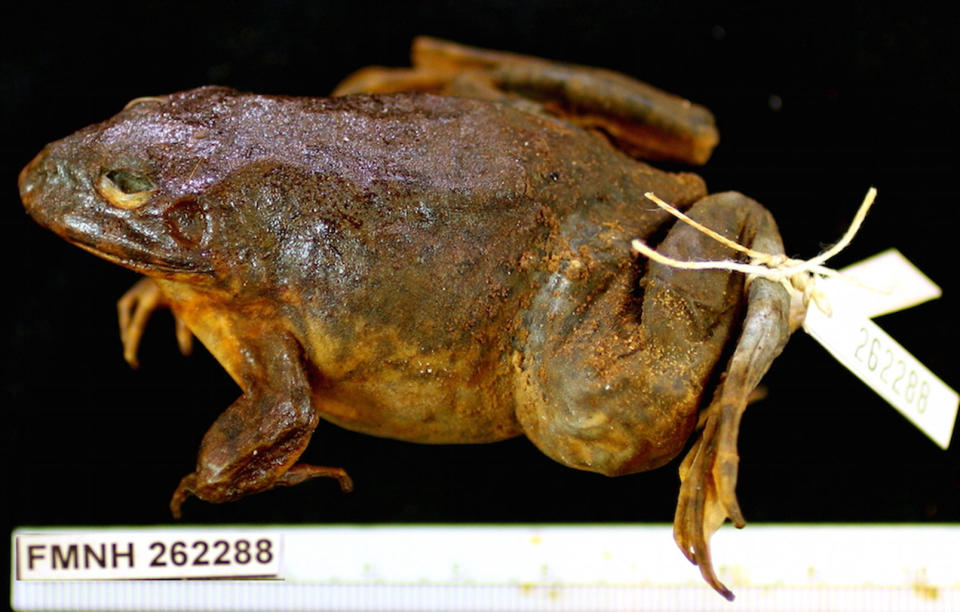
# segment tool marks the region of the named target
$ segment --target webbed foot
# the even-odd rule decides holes
[[[733,593],[719,581],[713,568],[709,545],[710,537],[729,517],[738,529],[746,524],[735,495],[738,461],[736,438],[739,415],[733,416],[736,410],[726,410],[715,400],[701,416],[702,433],[682,462],[680,468],[681,486],[674,523],[674,537],[685,557],[700,568],[702,576],[708,584],[728,600],[733,600]]]
[[[759,279],[751,284],[748,294],[748,308],[742,332],[723,379],[716,391],[713,400],[700,416],[701,433],[680,466],[681,485],[674,525],[675,540],[688,560],[699,566],[703,579],[728,600],[733,600],[733,593],[719,581],[712,565],[709,543],[711,537],[728,517],[738,529],[746,524],[735,495],[739,458],[737,448],[737,438],[742,415],[757,385],[785,344],[789,336],[790,298],[785,289],[773,282]]]
[[[335,478],[343,492],[348,493],[353,491],[353,481],[344,469],[338,467],[318,466],[300,463],[295,465],[271,484],[260,491],[282,486],[294,486],[310,479],[324,477]],[[219,498],[215,493],[208,492],[200,482],[197,472],[193,472],[182,478],[171,499],[169,506],[172,514],[175,519],[179,520],[182,516],[181,505],[192,495],[212,503],[230,501],[236,498],[227,494]]]
[[[422,36],[414,40],[411,52],[413,68],[366,67],[344,80],[333,92],[337,96],[358,93],[376,93],[420,91],[487,99],[526,99],[536,103],[537,107],[574,123],[604,132],[622,149],[634,157],[702,164],[709,158],[719,139],[712,114],[703,107],[621,74],[610,71],[552,61],[506,52],[487,50]]]

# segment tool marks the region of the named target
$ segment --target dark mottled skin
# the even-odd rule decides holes
[[[709,195],[696,175],[664,173],[623,154],[600,135],[554,117],[507,103],[409,93],[322,99],[250,95],[217,86],[134,102],[116,117],[47,146],[20,175],[20,190],[28,211],[36,220],[77,245],[149,276],[146,288],[205,344],[242,388],[243,394],[215,423],[203,440],[195,472],[185,477],[172,502],[175,513],[189,494],[215,503],[317,476],[332,476],[351,486],[342,469],[295,464],[321,417],[355,431],[425,443],[484,442],[525,434],[548,455],[572,467],[615,475],[658,467],[680,452],[696,424],[706,387],[729,343],[735,341],[748,301],[739,276],[721,272],[681,272],[637,259],[628,242],[640,236],[679,258],[730,258],[735,254],[686,226],[677,226],[642,195],[651,190],[733,239],[781,250],[774,221],[758,204],[738,194]],[[118,169],[149,179],[146,190],[123,186]],[[779,349],[787,333],[781,319],[764,327]]]
[[[351,429],[422,442],[481,442],[520,434],[512,388],[517,374],[511,355],[524,349],[524,333],[536,317],[527,309],[533,301],[545,301],[541,309],[580,303],[617,274],[638,275],[628,240],[657,233],[668,219],[641,195],[650,189],[683,207],[706,193],[696,175],[668,175],[618,153],[599,136],[498,104],[426,95],[300,99],[244,95],[211,87],[133,105],[117,117],[49,147],[26,182],[43,180],[44,195],[28,198],[30,214],[67,238],[157,279],[177,312],[244,387],[250,375],[238,348],[265,343],[276,333],[289,334],[302,351],[321,414]],[[129,168],[149,174],[159,185],[148,203],[136,210],[122,211],[96,199],[90,182],[112,168]],[[563,272],[573,260],[584,263],[576,297],[552,295]]]

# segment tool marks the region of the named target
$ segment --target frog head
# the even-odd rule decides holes
[[[226,228],[240,223],[230,215],[245,214],[237,202],[225,207],[223,197],[210,199],[209,194],[230,174],[257,154],[237,147],[236,115],[244,113],[244,96],[224,87],[205,87],[167,96],[134,99],[116,116],[46,146],[21,172],[18,183],[25,208],[34,219],[71,242],[99,256],[142,273],[175,280],[216,281],[222,271],[218,263],[235,244]]]

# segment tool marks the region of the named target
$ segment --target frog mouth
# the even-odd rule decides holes
[[[110,262],[149,276],[160,276],[174,280],[187,278],[208,279],[213,275],[213,270],[192,268],[185,266],[181,267],[155,262],[151,262],[119,255],[102,250],[81,240],[68,236],[63,236],[67,241],[80,248]]]
[[[119,253],[123,248],[111,244],[90,231],[83,231],[74,224],[51,218],[41,207],[35,206],[34,198],[25,197],[24,201],[28,212],[39,224],[49,229],[70,243],[103,259],[143,274],[178,279],[193,277],[199,279],[208,278],[214,274],[212,268],[198,266],[197,262],[184,258],[166,261],[144,249],[129,248],[127,254]],[[128,240],[131,245],[136,242]]]
[[[21,198],[27,213],[37,222],[72,244],[104,259],[143,274],[181,280],[191,278],[202,281],[213,276],[213,270],[190,258],[186,252],[179,254],[157,243],[151,236],[160,234],[158,229],[99,214],[103,210],[75,193],[81,190],[75,186],[83,183],[83,177],[66,165],[51,158],[49,144],[19,173],[18,182]],[[150,244],[155,245],[155,251],[150,250]]]

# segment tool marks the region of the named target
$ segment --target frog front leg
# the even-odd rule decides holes
[[[644,261],[624,260],[600,265],[595,261],[584,264],[575,259],[565,261],[536,298],[526,328],[528,339],[519,361],[518,418],[526,434],[544,453],[569,466],[613,476],[656,468],[680,453],[695,427],[711,381],[722,381],[701,421],[705,428],[684,467],[676,525],[677,539],[686,556],[699,565],[707,582],[727,598],[733,595],[717,580],[710,562],[708,539],[727,515],[741,522],[734,495],[737,463],[736,438],[739,420],[748,396],[789,337],[789,296],[785,290],[770,281],[755,280],[744,295],[742,275],[721,271],[682,271],[651,262],[643,275]],[[736,241],[770,253],[783,252],[774,220],[759,204],[737,193],[706,196],[687,211],[691,217]],[[685,224],[674,225],[657,251],[681,260],[735,259],[738,254]],[[733,344],[733,353],[724,376],[721,361]],[[593,242],[593,252],[601,252],[601,243]]]
[[[117,308],[121,339],[124,351],[124,358],[132,368],[137,369],[139,365],[137,353],[147,323],[151,315],[157,310],[170,305],[155,281],[148,277],[144,277],[131,287],[117,302]],[[176,336],[181,354],[188,355],[192,352],[192,334],[183,320],[174,313]]]
[[[319,412],[313,404],[301,348],[295,339],[285,333],[279,332],[260,337],[255,345],[243,348],[241,359],[233,361],[244,392],[217,420],[204,437],[199,451],[196,470],[182,479],[169,504],[174,517],[179,518],[181,504],[191,495],[212,503],[224,502],[279,486],[291,486],[315,477],[335,477],[344,491],[352,491],[352,482],[346,472],[340,468],[295,463],[307,446],[319,419]]]

